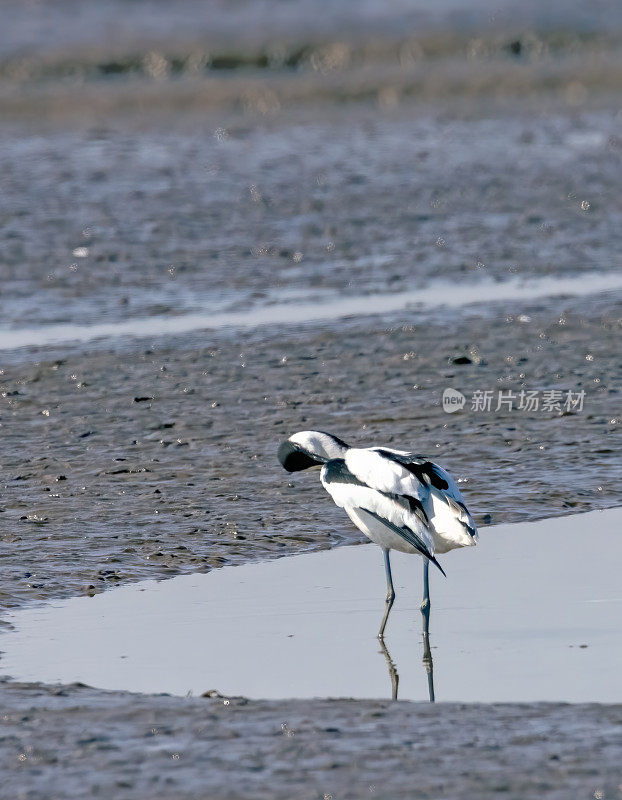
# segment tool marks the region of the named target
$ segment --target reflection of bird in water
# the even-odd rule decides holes
[[[396,664],[391,655],[383,637],[379,637],[381,652],[385,659],[387,666],[391,683],[392,695],[393,700],[398,700],[399,675]],[[435,697],[433,667],[433,661],[430,647],[429,636],[424,631],[424,649],[423,664],[426,670],[427,676],[429,698],[430,702],[435,702]]]
[[[392,690],[392,699],[397,701],[398,697],[399,676],[396,665],[391,656],[385,642],[383,637],[379,638],[382,654],[384,655],[387,665],[391,682]]]
[[[386,606],[378,635],[382,640],[395,595],[389,555],[391,549],[423,556],[424,565],[422,613],[423,617],[424,663],[428,664],[432,700],[434,695],[431,677],[432,660],[429,644],[429,625],[430,605],[428,568],[431,561],[445,574],[434,554],[476,544],[478,536],[475,524],[454,481],[444,469],[420,455],[387,447],[352,448],[336,436],[318,431],[303,431],[295,434],[281,444],[277,455],[281,463],[288,472],[301,471],[321,466],[321,482],[338,506],[342,507],[357,527],[370,539],[382,548],[387,582]]]

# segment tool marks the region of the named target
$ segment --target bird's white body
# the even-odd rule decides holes
[[[441,467],[409,452],[379,447],[367,448],[348,448],[342,456],[348,473],[357,480],[330,480],[331,460],[322,467],[321,482],[337,505],[343,508],[354,523],[367,537],[382,547],[408,553],[422,552],[415,546],[381,520],[385,520],[399,529],[407,528],[421,538],[431,554],[447,552],[455,548],[475,545],[477,536],[474,523],[464,505],[461,494],[451,477]],[[422,464],[419,478],[393,457],[399,458],[407,463],[413,459]],[[414,514],[411,507],[414,500],[420,507],[424,514]],[[432,485],[428,472],[437,485]],[[370,510],[378,517],[369,515]]]

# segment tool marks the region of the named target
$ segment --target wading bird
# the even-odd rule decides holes
[[[431,561],[445,574],[435,556],[459,547],[475,545],[478,537],[475,524],[465,505],[461,494],[451,476],[441,467],[420,455],[387,447],[353,448],[337,437],[321,431],[300,431],[283,442],[278,451],[279,461],[289,473],[321,467],[321,482],[336,504],[344,509],[354,524],[370,539],[382,548],[387,582],[386,605],[378,636],[382,640],[391,608],[395,599],[389,554],[391,549],[423,556],[424,564],[422,613],[423,617],[424,643],[429,657],[429,626],[430,604],[428,567]]]

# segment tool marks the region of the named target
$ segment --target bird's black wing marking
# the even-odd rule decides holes
[[[335,482],[345,484],[349,484],[369,488],[367,484],[357,478],[347,467],[343,459],[334,459],[327,462],[323,469],[324,481],[329,484]]]
[[[448,489],[449,485],[434,463],[422,456],[414,454],[412,455],[405,455],[382,449],[377,449],[376,452],[380,453],[383,457],[387,458],[399,464],[416,477],[419,482],[426,486],[432,486],[437,489],[443,491]]]
[[[433,554],[431,554],[424,542],[418,535],[408,528],[395,525],[385,518],[367,509],[361,508],[361,510],[373,517],[378,521],[393,531],[411,545],[419,552],[435,564],[446,578],[446,574],[438,562]]]
[[[474,540],[477,536],[477,530],[456,483],[445,470],[425,457],[418,454],[395,453],[389,450],[381,448],[376,451],[399,464],[414,475],[418,481],[426,486],[436,490],[436,496],[448,505],[457,520]],[[423,512],[426,513],[426,508],[422,507]],[[411,498],[406,498],[409,503]]]
[[[430,520],[420,500],[408,495],[394,495],[395,498],[399,498],[405,500],[408,504],[410,512],[417,517],[421,523],[427,527],[430,525]]]

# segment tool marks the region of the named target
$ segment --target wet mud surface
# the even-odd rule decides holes
[[[22,328],[48,323],[110,321],[160,314],[176,315],[194,311],[241,311],[253,305],[354,293],[408,291],[437,279],[466,281],[614,271],[622,244],[619,222],[622,165],[617,113],[607,109],[543,116],[541,103],[532,109],[514,101],[503,113],[489,104],[432,109],[426,104],[384,110],[359,104],[346,111],[307,109],[296,113],[252,116],[189,113],[177,122],[146,117],[132,123],[96,113],[70,130],[44,127],[24,136],[24,125],[5,127],[0,157],[3,192],[0,201],[2,328]]]
[[[130,800],[147,797],[188,799],[203,797],[226,800],[243,797],[271,800],[293,797],[312,800],[363,798],[506,797],[515,800],[538,796],[557,800],[620,797],[622,734],[622,707],[593,705],[425,705],[371,701],[326,701],[250,702],[240,698],[177,698],[101,692],[75,685],[53,688],[4,682],[0,749],[3,765],[3,790],[8,796],[30,800],[108,796]]]
[[[174,42],[165,5],[152,16],[147,39],[136,39],[139,4],[120,27],[100,25],[128,5],[121,1],[104,10],[95,2],[78,21],[71,3],[41,5],[39,16],[20,10],[14,31],[0,34],[0,182],[0,308],[3,330],[65,322],[80,324],[163,314],[239,310],[270,303],[412,289],[433,280],[578,275],[616,270],[620,251],[620,60],[616,26],[606,4],[590,14],[550,10],[542,31],[506,26],[503,33],[425,38],[391,16],[383,43],[366,38],[384,12],[368,4],[364,32],[346,41],[313,25],[314,40],[294,65],[285,51],[237,29],[249,6],[220,7],[213,31],[230,34],[240,46],[217,54],[205,38],[195,50],[187,27]],[[288,477],[274,459],[279,440],[302,426],[330,429],[351,442],[405,445],[431,456],[454,472],[479,523],[523,520],[620,505],[620,292],[434,311],[415,311],[322,324],[197,333],[176,337],[0,351],[0,608],[113,588],[120,583],[196,571],[359,541],[359,536],[323,493],[315,475]],[[12,683],[0,682],[1,795],[30,799],[87,796],[209,798],[487,797],[620,798],[621,714],[619,706],[425,706],[365,701],[276,702],[149,696]],[[443,413],[440,402],[446,386],[461,390],[586,390],[582,412],[507,411]],[[292,35],[317,13],[298,2],[279,30]],[[334,19],[352,28],[346,12],[335,4]],[[542,20],[538,5],[522,21]],[[448,29],[462,20],[447,9]]]

